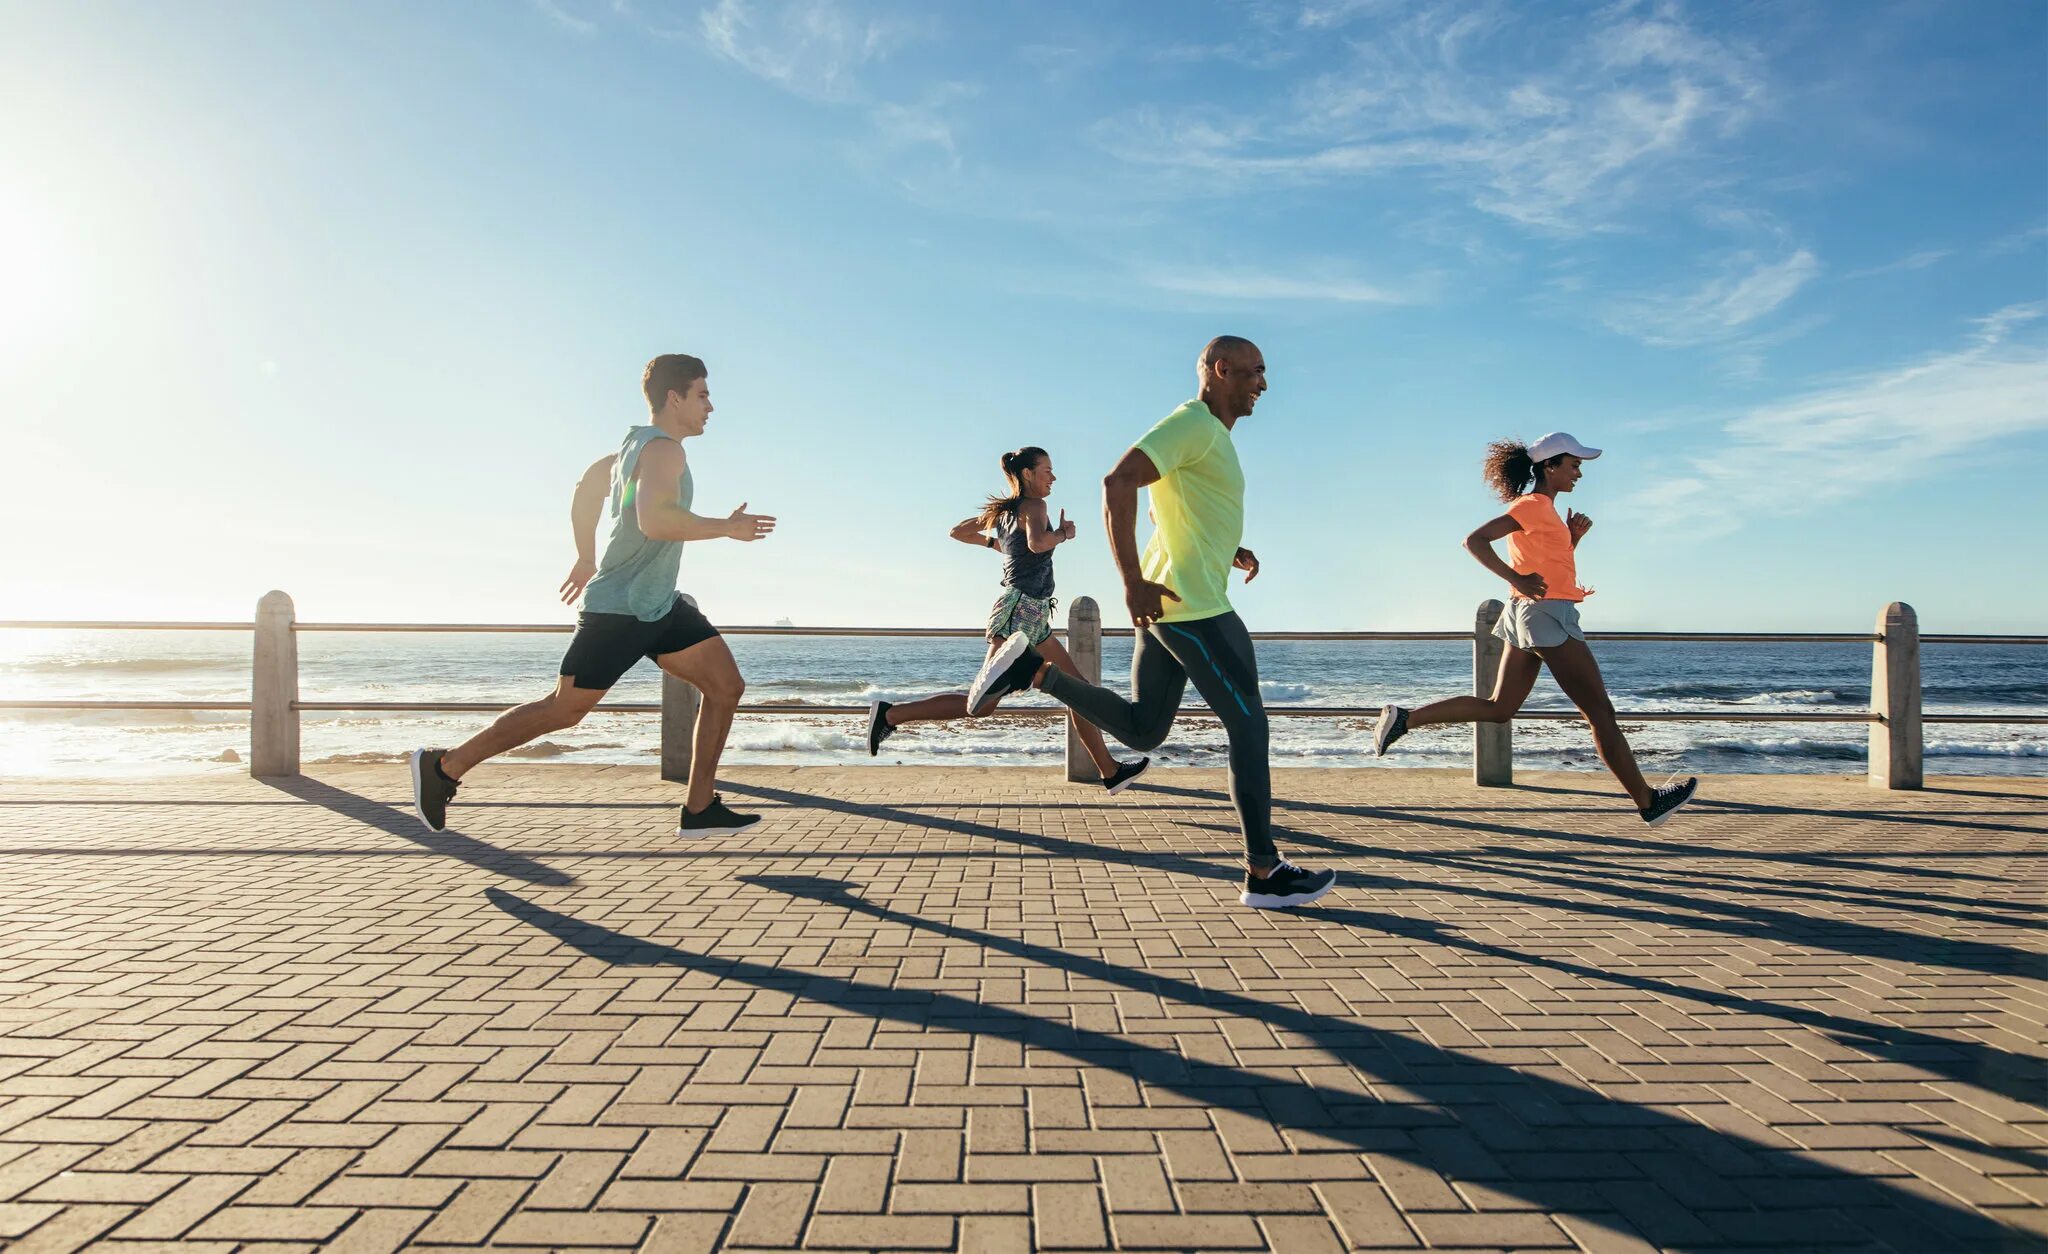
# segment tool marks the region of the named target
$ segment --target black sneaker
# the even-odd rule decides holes
[[[1000,647],[988,657],[969,688],[967,702],[969,715],[974,716],[988,704],[1010,693],[1026,690],[1044,662],[1021,632],[1010,635]]]
[[[446,776],[439,766],[447,750],[418,748],[409,755],[409,765],[414,794],[416,815],[431,832],[445,831],[447,806],[458,790],[459,782]]]
[[[714,793],[713,799],[703,810],[693,813],[685,808],[681,810],[678,836],[690,838],[736,834],[760,822],[760,816],[736,813],[724,805],[721,794]]]
[[[1121,763],[1113,774],[1101,782],[1110,796],[1119,794],[1148,769],[1150,759],[1146,756],[1134,763]]]
[[[1312,872],[1296,867],[1283,858],[1265,878],[1255,878],[1247,871],[1244,889],[1240,896],[1241,904],[1262,909],[1286,908],[1311,903],[1325,896],[1334,886],[1335,872],[1330,870]]]
[[[1697,777],[1688,777],[1683,783],[1668,785],[1654,790],[1651,804],[1640,811],[1641,816],[1650,826],[1657,826],[1669,819],[1677,810],[1691,800],[1697,790]]]
[[[1407,732],[1408,710],[1399,706],[1390,704],[1382,707],[1374,737],[1375,756],[1385,756],[1389,748]]]
[[[887,722],[887,714],[892,704],[888,702],[877,700],[871,704],[866,741],[870,757],[877,756],[881,745],[896,729]]]

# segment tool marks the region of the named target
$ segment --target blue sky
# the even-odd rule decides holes
[[[1464,533],[1498,511],[1476,473],[1487,440],[1563,428],[1607,449],[1572,502],[1598,522],[1581,555],[1592,627],[1865,630],[1888,599],[1913,601],[1929,630],[2043,630],[2048,598],[2029,535],[2048,482],[2048,15],[2040,4],[1406,4],[1389,1],[987,5],[541,0],[493,5],[12,3],[0,15],[0,376],[4,617],[244,617],[266,588],[286,588],[309,619],[556,621],[570,484],[640,413],[638,369],[660,350],[704,355],[718,412],[692,453],[701,509],[772,511],[783,529],[764,545],[693,545],[682,580],[718,621],[976,625],[994,589],[994,560],[944,537],[998,483],[997,454],[1025,442],[1049,447],[1082,538],[1059,552],[1060,592],[1121,604],[1100,530],[1096,480],[1130,442],[1191,393],[1195,351],[1219,331],[1260,341],[1274,388],[1237,436],[1249,477],[1248,538],[1267,571],[1236,603],[1253,628],[1455,628],[1500,587],[1459,551]]]

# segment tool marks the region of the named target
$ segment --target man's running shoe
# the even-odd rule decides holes
[[[724,805],[721,794],[714,793],[713,799],[703,810],[693,813],[684,808],[681,812],[678,835],[691,838],[737,834],[758,823],[761,816],[736,813]]]
[[[1651,804],[1640,811],[1641,816],[1648,825],[1657,826],[1666,821],[1681,807],[1691,800],[1697,790],[1697,777],[1688,777],[1684,782],[1665,786],[1654,790]]]
[[[1258,878],[1247,872],[1244,889],[1240,896],[1241,903],[1256,908],[1267,909],[1286,908],[1311,903],[1325,896],[1334,886],[1335,872],[1330,870],[1312,872],[1296,867],[1283,858],[1266,877]]]
[[[1385,756],[1389,748],[1404,735],[1408,728],[1408,711],[1400,706],[1390,704],[1382,707],[1374,737],[1375,756]]]
[[[896,730],[886,719],[892,703],[878,700],[871,704],[866,741],[868,751],[871,757],[877,756],[881,745]]]
[[[987,658],[968,691],[967,704],[969,715],[974,716],[990,703],[1008,694],[1026,689],[1043,664],[1043,659],[1029,644],[1020,631],[1011,635]]]
[[[431,832],[445,831],[447,805],[457,792],[459,782],[446,776],[440,769],[446,750],[418,748],[409,755],[409,765],[414,794],[416,815]]]
[[[1148,769],[1150,759],[1146,756],[1134,763],[1121,763],[1112,775],[1101,781],[1110,796],[1117,795],[1127,788],[1131,783]]]

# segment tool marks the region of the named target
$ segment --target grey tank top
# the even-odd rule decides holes
[[[651,539],[639,529],[635,505],[636,484],[633,477],[642,452],[654,440],[672,438],[650,424],[629,428],[613,467],[609,505],[612,527],[600,559],[599,572],[585,588],[581,607],[585,612],[630,615],[649,623],[667,616],[678,598],[677,585],[683,542]],[[677,488],[680,507],[690,509],[694,495],[694,480],[686,463]]]
[[[1054,591],[1053,555],[1051,549],[1038,554],[1031,551],[1026,533],[1019,516],[1013,513],[999,527],[998,544],[1004,556],[1003,585],[1038,599],[1049,599]]]

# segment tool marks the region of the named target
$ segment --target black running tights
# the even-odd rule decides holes
[[[1189,680],[1222,723],[1229,741],[1229,790],[1240,820],[1248,860],[1263,867],[1278,859],[1270,833],[1271,796],[1268,718],[1261,699],[1252,640],[1237,614],[1229,612],[1216,617],[1186,622],[1156,623],[1137,635],[1132,664],[1132,699],[1126,700],[1111,690],[1086,683],[1055,668],[1048,670],[1042,690],[1124,744],[1139,751],[1153,751],[1167,738]]]

